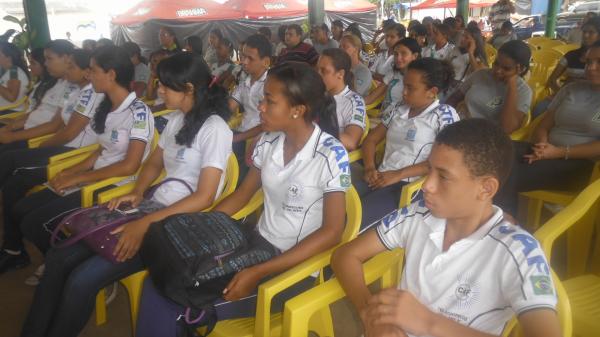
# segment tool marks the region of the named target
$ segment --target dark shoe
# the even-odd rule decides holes
[[[21,251],[21,253],[17,255],[13,255],[6,252],[3,249],[0,253],[0,274],[5,272],[19,269],[23,268],[27,266],[31,263],[28,255],[25,251]]]

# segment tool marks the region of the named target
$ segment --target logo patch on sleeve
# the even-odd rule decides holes
[[[347,188],[345,187],[350,187],[351,183],[351,180],[350,175],[345,174],[341,174],[340,177],[340,184],[341,186]]]
[[[530,276],[530,279],[533,289],[535,295],[553,295],[554,293],[551,280],[550,281],[550,276],[542,275],[537,275],[535,276]]]

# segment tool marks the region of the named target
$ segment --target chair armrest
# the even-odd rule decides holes
[[[25,115],[25,112],[15,112],[6,114],[0,116],[0,120],[5,119],[14,119],[19,117]]]
[[[264,199],[264,195],[262,189],[256,192],[247,204],[240,210],[231,217],[237,220],[242,219],[248,216],[257,210],[263,203]]]
[[[401,191],[401,197],[399,203],[399,208],[402,208],[407,206],[411,203],[413,195],[421,189],[422,185],[425,180],[425,177],[423,177],[419,179],[406,185],[404,185]]]
[[[74,156],[68,158],[57,162],[50,163],[47,167],[47,175],[48,181],[55,177],[58,173],[79,163],[83,161],[89,157],[91,153],[81,153],[81,154]]]
[[[308,324],[313,314],[340,299],[346,295],[336,278],[332,279],[305,292],[287,301],[285,304],[283,316],[283,331],[282,336],[305,336],[308,329]],[[388,272],[399,265],[403,258],[403,250],[399,249],[378,254],[364,264],[363,271],[366,284],[370,284],[381,278]]]
[[[49,162],[49,164],[53,164],[71,157],[77,156],[86,153],[93,151],[99,148],[99,144],[93,144],[88,146],[76,149],[69,151],[50,157]]]
[[[81,191],[81,195],[82,207],[89,207],[93,206],[94,202],[94,193],[100,189],[122,181],[131,177],[132,176],[121,176],[109,178],[87,185],[83,187]]]
[[[41,145],[40,144],[54,136],[54,133],[50,134],[38,137],[32,138],[28,140],[28,147],[31,148],[37,148]]]
[[[9,105],[6,105],[2,107],[0,107],[0,111],[12,110],[21,106],[21,105],[25,105],[25,109],[26,111],[27,107],[28,96],[23,96],[22,98],[16,101]]]
[[[154,118],[166,115],[175,111],[175,110],[170,109],[166,109],[164,110],[163,110],[155,112],[152,114]]]
[[[135,186],[135,182],[131,182],[126,184],[125,184],[109,190],[99,193],[97,199],[99,204],[103,204],[108,202],[113,199],[127,194],[132,192]]]
[[[349,158],[349,162],[352,163],[362,159],[362,152],[360,148],[359,149],[352,151],[348,154]]]

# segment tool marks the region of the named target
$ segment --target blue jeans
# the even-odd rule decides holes
[[[116,281],[143,269],[143,265],[139,255],[122,263],[113,263],[96,254],[83,243],[79,242],[69,247],[60,249],[51,249],[46,256],[44,273],[40,283],[37,287],[29,312],[23,326],[21,336],[72,337],[77,337],[91,316],[95,306],[95,297],[100,290]]]

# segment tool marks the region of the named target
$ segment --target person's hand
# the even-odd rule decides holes
[[[381,291],[370,298],[365,311],[365,320],[370,328],[383,325],[391,325],[413,335],[430,335],[429,330],[432,325],[435,318],[435,314],[417,300],[410,292],[401,290],[394,288],[389,288]]]
[[[118,262],[123,262],[135,256],[141,246],[144,236],[151,223],[144,218],[139,219],[125,224],[112,231],[111,234],[121,234],[118,242],[113,253]]]
[[[228,301],[233,301],[248,296],[257,288],[258,284],[263,277],[256,267],[257,266],[246,268],[237,273],[229,283],[223,292],[223,298]]]
[[[378,175],[376,180],[371,184],[369,184],[369,187],[373,189],[380,189],[398,182],[402,180],[402,176],[396,171],[387,171],[385,172],[378,172]]]
[[[558,159],[564,157],[564,149],[560,147],[557,147],[549,143],[545,142],[540,142],[532,146],[532,154],[524,155],[524,159],[530,164],[534,162],[539,160],[552,159]]]
[[[369,169],[365,169],[364,175],[363,179],[364,177],[365,182],[370,186],[370,185],[375,183],[375,182],[378,178],[378,172],[375,168],[371,168]]]
[[[79,184],[79,181],[77,175],[74,175],[63,172],[59,172],[54,178],[49,181],[49,185],[56,191],[62,195],[66,189]]]
[[[143,196],[140,194],[133,192],[134,193],[127,194],[123,196],[111,199],[108,204],[107,207],[110,211],[117,209],[121,204],[128,203],[130,204],[132,208],[134,208],[138,206],[143,199]]]

